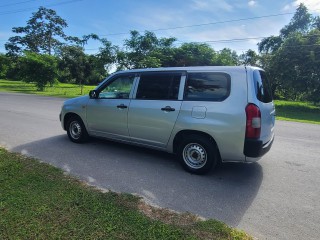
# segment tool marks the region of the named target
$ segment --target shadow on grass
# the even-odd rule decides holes
[[[75,144],[70,142],[65,135],[61,135],[28,143],[14,148],[13,151],[33,156],[63,169],[98,187],[119,192],[133,193],[144,197],[149,203],[183,212],[191,212],[209,218],[214,218],[236,227],[258,193],[263,177],[263,172],[260,164],[224,164],[217,169],[204,176],[195,175],[185,172],[171,154],[143,148],[96,139],[91,140],[88,144]]]

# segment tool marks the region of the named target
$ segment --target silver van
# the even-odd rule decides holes
[[[210,66],[206,67],[190,67],[168,68],[140,69],[117,72],[106,79],[87,95],[65,101],[60,114],[61,124],[72,142],[79,143],[86,141],[89,136],[106,138],[117,141],[161,150],[176,154],[182,165],[187,171],[198,174],[206,173],[220,161],[225,162],[251,162],[259,160],[270,149],[274,139],[275,109],[268,80],[264,71],[260,68],[240,66]]]

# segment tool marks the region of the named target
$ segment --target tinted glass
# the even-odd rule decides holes
[[[129,98],[129,96],[134,79],[134,75],[126,75],[128,76],[123,76],[117,77],[106,85],[100,92],[98,98],[108,98],[125,99]]]
[[[270,85],[268,80],[264,71],[255,70],[253,73],[254,80],[255,84],[256,95],[258,100],[265,103],[268,103],[272,101],[272,97]]]
[[[147,73],[141,75],[137,92],[136,99],[160,100],[178,100],[179,87],[180,85],[181,73]]]
[[[190,73],[188,74],[186,90],[185,91],[185,99],[195,101],[222,101],[228,97],[230,92],[230,75],[223,73],[219,73],[205,72],[203,73]]]

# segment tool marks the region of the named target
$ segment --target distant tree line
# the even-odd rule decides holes
[[[58,81],[67,83],[88,84],[96,84],[106,77],[111,67],[116,66],[117,70],[157,67],[232,65],[249,65],[262,67],[268,72],[271,83],[273,93],[276,98],[292,100],[305,100],[320,103],[320,16],[315,17],[311,15],[305,5],[300,4],[289,24],[283,27],[277,36],[271,36],[263,39],[258,44],[259,53],[249,50],[243,54],[239,55],[233,50],[226,48],[216,52],[210,45],[203,43],[184,43],[179,46],[175,45],[177,39],[173,37],[167,38],[159,38],[152,32],[146,31],[142,34],[137,31],[131,31],[129,38],[124,40],[123,46],[119,47],[113,44],[105,38],[101,38],[95,34],[85,35],[81,38],[66,35],[63,30],[68,26],[65,20],[58,16],[54,10],[40,7],[27,22],[26,27],[15,27],[11,30],[18,35],[11,37],[5,45],[7,54],[0,54],[0,78],[19,80],[36,83],[39,90],[43,90],[47,84],[53,84]],[[96,54],[88,54],[83,50],[90,39],[101,42],[101,46]]]

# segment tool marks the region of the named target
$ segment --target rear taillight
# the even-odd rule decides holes
[[[246,138],[253,138],[257,139],[260,138],[261,128],[261,114],[260,110],[256,105],[252,104],[248,104],[245,110],[246,110]]]

